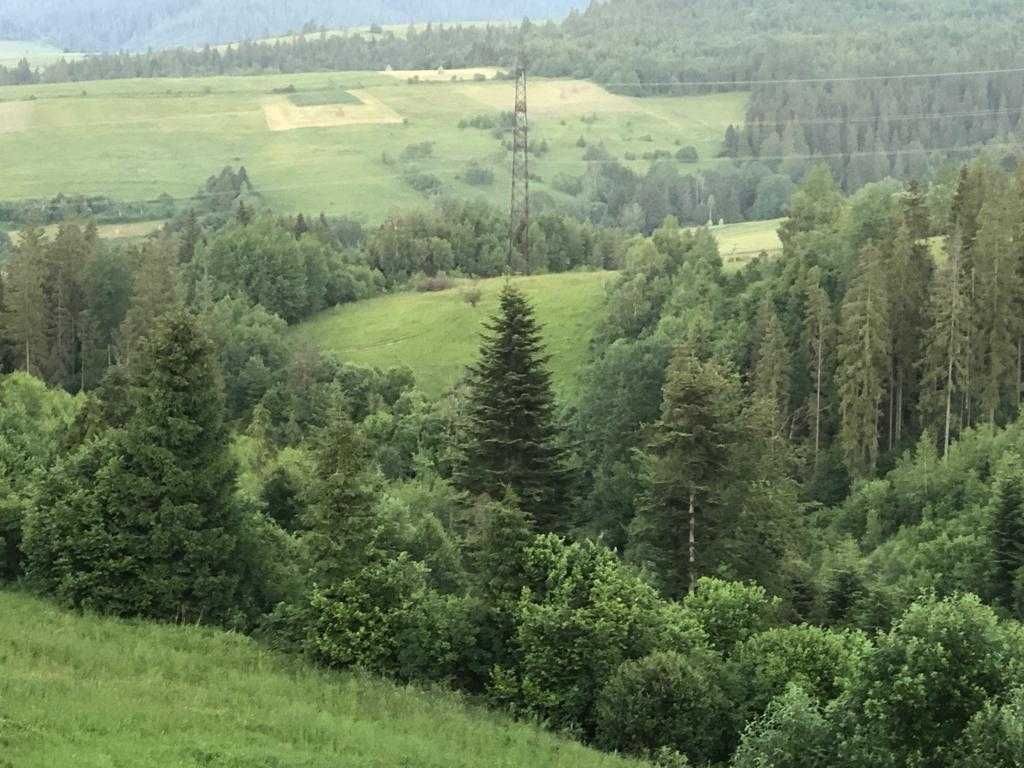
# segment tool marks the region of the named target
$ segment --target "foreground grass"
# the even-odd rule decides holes
[[[483,296],[475,309],[466,302],[461,288],[433,293],[401,293],[345,305],[326,312],[297,328],[293,333],[348,361],[386,368],[403,365],[411,368],[421,389],[434,397],[455,383],[463,373],[465,366],[476,360],[483,324],[496,310],[504,277],[475,282]],[[556,390],[565,397],[575,391],[577,373],[585,360],[588,345],[600,316],[607,282],[615,278],[612,272],[590,272],[521,277],[513,280],[531,300],[544,333]]]
[[[348,72],[177,79],[130,80],[0,87],[0,158],[4,158],[2,199],[51,197],[56,194],[104,194],[127,200],[152,200],[164,192],[179,199],[193,195],[206,178],[226,165],[245,165],[268,205],[278,210],[350,215],[374,223],[391,212],[427,202],[404,179],[412,171],[436,175],[447,195],[488,201],[503,208],[508,205],[510,155],[489,131],[458,127],[461,120],[512,109],[515,85],[510,81],[409,82],[403,77],[370,72]],[[643,155],[658,151],[673,154],[683,145],[695,145],[702,162],[680,167],[684,173],[713,165],[727,124],[742,122],[747,96],[741,92],[677,98],[637,99],[614,95],[588,82],[538,79],[531,81],[531,139],[548,146],[548,153],[531,160],[535,192],[545,192],[557,200],[569,199],[555,188],[559,176],[580,176],[588,168],[580,142],[603,147],[641,173],[650,165]],[[359,90],[405,120],[391,124],[353,124],[271,131],[263,108],[290,85],[299,102],[314,103],[329,94]],[[494,183],[480,188],[466,183],[463,175],[472,164],[494,171]],[[406,147],[427,142],[434,144],[431,155],[414,161],[400,160]]]
[[[362,677],[319,672],[263,650],[242,636],[193,627],[174,627],[77,616],[22,594],[0,592],[0,767],[9,768],[455,768],[475,766],[514,768],[638,768],[639,764],[595,752],[532,727],[465,705],[447,694],[425,693]]]

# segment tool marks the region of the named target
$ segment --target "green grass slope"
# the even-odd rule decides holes
[[[466,302],[461,288],[432,293],[400,293],[336,307],[297,327],[292,333],[328,351],[336,352],[343,360],[386,368],[405,364],[412,369],[421,388],[430,395],[439,395],[458,380],[466,366],[476,360],[483,324],[496,310],[504,277],[476,282],[483,295],[475,309]],[[606,283],[616,276],[611,272],[589,272],[513,278],[534,305],[547,345],[555,387],[562,396],[572,393],[602,306]]]
[[[208,176],[226,165],[244,164],[269,205],[278,210],[350,215],[373,221],[427,200],[404,180],[410,171],[438,177],[446,194],[507,206],[510,155],[488,130],[458,127],[461,120],[512,109],[515,85],[508,81],[476,81],[470,73],[422,73],[423,82],[409,83],[407,73],[384,74],[368,72],[90,82],[0,88],[0,156],[4,161],[0,199],[51,197],[57,193],[107,195],[126,200],[152,199],[164,192],[178,198],[190,196]],[[696,145],[702,162],[681,167],[685,172],[714,163],[726,125],[742,121],[747,95],[734,93],[678,98],[637,99],[614,95],[589,82],[535,79],[530,84],[531,136],[537,145],[546,141],[550,151],[531,161],[531,170],[539,179],[532,189],[565,199],[552,185],[560,175],[579,176],[587,167],[579,141],[604,146],[617,158],[635,157],[629,164],[641,172],[650,164],[642,156],[658,151],[675,153],[681,145]],[[310,113],[325,96],[345,92],[370,101],[372,109],[340,103],[341,116]],[[463,174],[473,164],[494,170],[494,184],[482,187],[466,184]],[[401,159],[405,147],[432,141],[433,155],[410,162]]]
[[[475,283],[482,290],[482,300],[475,309],[465,302],[462,288],[433,293],[399,293],[345,305],[326,311],[291,331],[296,337],[338,354],[343,360],[385,368],[402,365],[411,367],[421,388],[430,395],[438,395],[457,381],[467,365],[474,361],[479,347],[481,324],[495,312],[503,277]],[[554,383],[559,396],[570,397],[575,393],[578,371],[585,361],[589,342],[600,317],[607,284],[615,278],[614,272],[570,273],[514,278],[534,305],[550,353]],[[713,228],[726,269],[737,269],[763,251],[774,254],[782,248],[776,232],[782,219],[729,225]]]
[[[626,768],[640,764],[597,753],[568,741],[462,703],[445,693],[425,693],[362,677],[321,672],[262,650],[245,637],[196,627],[175,627],[78,616],[22,594],[0,592],[0,765],[4,768],[405,768]]]

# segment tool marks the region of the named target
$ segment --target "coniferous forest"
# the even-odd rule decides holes
[[[1015,49],[1021,9],[998,0],[824,4],[810,0],[598,2],[560,22],[509,27],[442,26],[334,35],[312,31],[294,42],[102,55],[0,71],[0,84],[134,77],[512,64],[524,45],[532,73],[589,78],[618,93],[648,97],[749,90],[746,120],[723,133],[722,164],[690,177],[655,161],[644,177],[596,150],[574,207],[537,206],[513,243],[507,214],[481,202],[440,198],[373,223],[312,211],[272,211],[246,167],[226,166],[189,197],[133,202],[92,195],[0,201],[0,587],[84,616],[94,645],[147,622],[223,631],[227,656],[248,637],[247,666],[271,665],[316,700],[338,693],[321,680],[366,681],[381,677],[441,702],[449,697],[603,751],[658,768],[1020,768],[1024,763],[1024,173],[1018,146],[1024,83]],[[388,294],[445,292],[477,311],[482,278],[502,281],[471,361],[442,395],[428,394],[410,367],[362,366],[310,343],[300,330],[309,318]],[[571,387],[555,387],[548,333],[522,276],[596,272],[608,278]],[[8,768],[3,748],[47,735],[25,725],[9,691],[62,692],[68,679],[4,672],[11,659],[66,652],[0,641],[0,768]],[[730,263],[705,220],[709,197],[728,221],[779,216],[780,251]],[[131,241],[101,238],[100,223],[160,219],[160,229]],[[209,745],[187,744],[189,765],[245,765]],[[254,742],[264,735],[243,710],[233,714]],[[210,673],[171,658],[182,679]],[[451,764],[442,753],[408,767]],[[401,318],[406,336],[421,331],[415,318]],[[263,765],[306,766],[275,755]],[[212,713],[200,699],[173,704]],[[141,653],[123,654],[145,676]],[[309,726],[330,738],[330,719]]]

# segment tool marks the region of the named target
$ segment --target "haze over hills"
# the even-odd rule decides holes
[[[6,0],[0,7],[0,39],[37,40],[51,42],[69,50],[94,51],[136,50],[230,42],[278,35],[308,25],[335,27],[422,22],[497,21],[523,18],[556,19],[586,4],[586,0],[381,0],[295,0],[285,3],[269,0],[140,0],[131,4],[116,0]]]

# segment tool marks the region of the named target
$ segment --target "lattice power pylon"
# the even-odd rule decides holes
[[[530,214],[529,191],[529,136],[527,102],[527,78],[525,65],[521,63],[516,68],[516,95],[514,116],[512,184],[510,218],[510,241],[508,267],[511,272],[517,266],[527,270],[529,263],[529,236]]]

